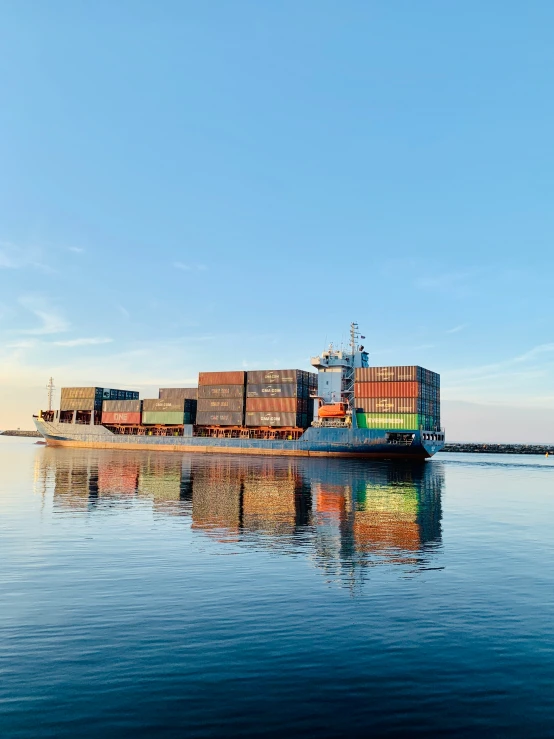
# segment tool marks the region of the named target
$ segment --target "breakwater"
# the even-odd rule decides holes
[[[27,437],[35,437],[40,438],[41,434],[35,430],[21,430],[8,430],[0,432],[0,436],[6,436]]]
[[[548,453],[554,455],[554,444],[502,444],[461,442],[459,443],[447,443],[441,451],[446,452],[480,453],[497,454],[537,454],[544,455]]]

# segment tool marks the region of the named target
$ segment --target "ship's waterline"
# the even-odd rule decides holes
[[[186,452],[244,454],[283,456],[299,456],[359,458],[425,459],[430,457],[442,448],[444,441],[440,434],[425,434],[419,431],[399,434],[372,429],[330,428],[309,428],[296,440],[276,440],[204,437],[192,435],[192,427],[188,436],[171,436],[116,434],[102,426],[90,426],[74,424],[47,422],[38,417],[34,423],[49,445],[128,450],[135,449]]]

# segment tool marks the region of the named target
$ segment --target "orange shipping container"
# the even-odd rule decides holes
[[[273,411],[289,412],[293,413],[297,412],[301,412],[301,398],[265,397],[260,398],[247,398],[246,403],[246,410],[254,412]]]
[[[199,385],[244,385],[246,372],[242,371],[231,371],[227,372],[199,372]]]
[[[419,397],[421,390],[421,385],[417,382],[400,382],[360,382],[355,384],[355,398],[406,398]]]

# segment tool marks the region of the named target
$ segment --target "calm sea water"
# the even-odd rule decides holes
[[[505,736],[550,737],[554,735],[554,460],[535,457],[442,454],[423,465],[167,454],[44,448],[27,439],[0,439],[0,737],[224,737]]]

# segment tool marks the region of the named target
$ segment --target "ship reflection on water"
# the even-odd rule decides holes
[[[339,577],[353,583],[362,581],[375,565],[399,565],[411,572],[437,567],[437,551],[441,545],[441,496],[444,478],[442,464],[437,461],[422,464],[372,463],[363,461],[290,459],[193,455],[183,457],[171,454],[45,448],[37,460],[36,489],[46,496],[53,493],[53,511],[93,515],[97,511],[121,511],[128,507],[145,506],[161,517],[181,517],[194,536],[208,537],[212,542],[306,555],[332,579]]]

